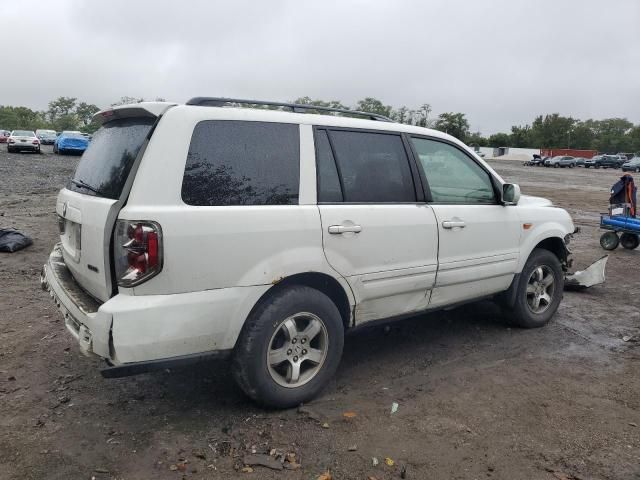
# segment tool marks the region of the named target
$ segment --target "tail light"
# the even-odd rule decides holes
[[[114,253],[115,263],[115,269],[118,285],[125,287],[130,287],[141,284],[159,273],[162,268],[162,235],[160,225],[151,221],[139,221],[119,220],[116,225]]]
[[[32,144],[37,145],[40,143],[39,140],[34,140],[32,143]]]

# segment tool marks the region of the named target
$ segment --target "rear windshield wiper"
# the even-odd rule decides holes
[[[71,183],[91,191],[99,195],[105,195],[104,192],[103,192],[87,183],[82,180],[80,180],[70,179]]]

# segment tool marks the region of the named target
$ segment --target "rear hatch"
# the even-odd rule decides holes
[[[151,133],[158,116],[173,104],[159,104],[153,103],[110,110],[97,115],[104,123],[96,133],[82,157],[74,175],[67,185],[59,194],[56,207],[64,260],[76,281],[90,294],[99,300],[106,301],[113,295],[113,289],[110,254],[110,245],[117,214],[124,204],[131,182],[127,182],[137,157]]]

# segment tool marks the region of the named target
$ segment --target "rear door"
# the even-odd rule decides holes
[[[348,281],[356,298],[355,322],[361,322],[419,311],[427,307],[437,268],[438,233],[434,211],[425,203],[419,183],[416,166],[410,158],[408,145],[402,135],[389,132],[316,128],[315,133],[318,182],[318,201],[322,225],[324,251],[329,264]]]
[[[490,173],[465,151],[457,146],[441,140],[414,136],[412,142],[419,160],[419,165],[425,175],[432,206],[436,216],[439,229],[438,273],[431,301],[432,306],[447,305],[493,294],[508,288],[516,271],[519,255],[519,245],[522,228],[516,209],[501,205]]]
[[[95,134],[88,148],[84,153],[73,177],[58,196],[56,211],[59,217],[60,236],[65,263],[78,283],[90,294],[100,300],[105,301],[112,296],[110,257],[110,244],[116,217],[126,197],[126,184],[136,158],[152,129],[157,117],[150,112],[140,109],[130,108],[122,111],[111,111],[107,121]]]

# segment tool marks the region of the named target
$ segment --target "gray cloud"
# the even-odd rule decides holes
[[[538,114],[556,112],[580,118],[626,117],[640,123],[640,28],[640,1],[628,0],[515,1],[511,0],[455,1],[275,1],[191,2],[114,0],[107,2],[60,0],[54,2],[23,0],[2,3],[3,18],[0,39],[5,52],[0,80],[0,103],[43,109],[49,100],[64,94],[104,106],[124,95],[182,101],[197,95],[231,96],[286,100],[303,95],[352,103],[365,96],[374,96],[393,106],[431,104],[435,112],[465,111],[474,130],[491,133],[531,121]],[[20,12],[29,12],[28,21],[10,22]]]

